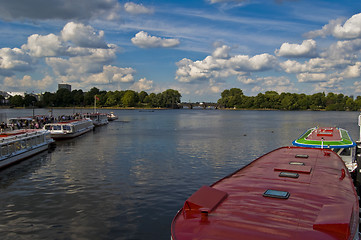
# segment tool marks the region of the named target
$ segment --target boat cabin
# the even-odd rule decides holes
[[[52,141],[48,132],[43,130],[15,130],[17,131],[5,132],[0,134],[0,149],[1,147],[0,156],[0,160],[6,159],[11,156],[19,154],[26,151],[30,149],[36,148],[37,146],[47,144]]]

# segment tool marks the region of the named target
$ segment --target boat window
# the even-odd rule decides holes
[[[61,126],[59,125],[53,125],[53,130],[61,130]]]
[[[21,148],[24,149],[26,148],[26,142],[27,141],[23,140],[21,142]]]
[[[350,156],[351,154],[350,148],[343,148],[345,149],[341,149],[341,150],[338,154],[341,156]]]
[[[277,198],[284,199],[288,199],[290,195],[290,193],[289,192],[276,190],[269,189],[265,191],[263,195],[265,197]]]
[[[280,172],[279,176],[282,177],[294,178],[298,178],[299,176],[299,174],[294,172]]]
[[[306,164],[302,162],[289,162],[290,165],[298,165],[303,166]]]
[[[21,149],[21,145],[19,141],[15,141],[17,142],[14,142],[15,147],[15,151],[17,151]]]
[[[45,129],[48,130],[52,130],[52,126],[50,125],[45,125]]]
[[[15,147],[14,143],[9,143],[8,148],[8,150],[9,154],[13,153],[15,151]]]
[[[63,130],[65,130],[70,131],[71,129],[69,125],[63,125]]]
[[[7,145],[3,145],[1,148],[1,153],[2,157],[3,155],[7,155],[8,153],[8,146]]]
[[[297,158],[306,158],[310,157],[306,154],[298,154],[294,156]]]
[[[26,148],[32,147],[31,146],[31,141],[30,140],[32,139],[26,139]]]
[[[36,138],[34,137],[32,138],[31,139],[31,144],[32,146],[36,145]]]

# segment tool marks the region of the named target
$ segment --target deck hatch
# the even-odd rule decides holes
[[[299,174],[294,172],[280,172],[279,177],[295,178],[298,178],[299,176]]]
[[[294,165],[303,166],[306,164],[302,162],[296,162],[292,161],[288,163],[291,165]]]
[[[307,158],[310,157],[306,154],[297,154],[296,153],[295,158]]]
[[[282,199],[288,199],[290,195],[290,193],[289,192],[276,190],[269,189],[267,190],[263,193],[264,198],[265,197],[277,198]]]

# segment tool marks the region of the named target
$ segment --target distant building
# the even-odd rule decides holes
[[[71,92],[71,85],[67,84],[58,84],[58,91],[60,89],[64,89],[62,88],[67,89]]]
[[[13,96],[19,95],[23,97],[25,97],[25,92],[8,92],[7,91],[8,95]]]

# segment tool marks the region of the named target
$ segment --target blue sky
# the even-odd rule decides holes
[[[357,0],[334,1],[330,0],[188,0],[167,1],[163,0],[137,1],[97,0],[0,0],[0,90],[9,91],[35,92],[56,91],[58,83],[68,83],[75,89],[86,91],[93,87],[108,91],[132,89],[139,92],[158,93],[170,88],[178,90],[182,95],[182,101],[217,101],[224,89],[241,88],[245,95],[252,96],[269,91],[313,94],[319,92],[332,92],[356,96],[361,95],[361,2]]]

